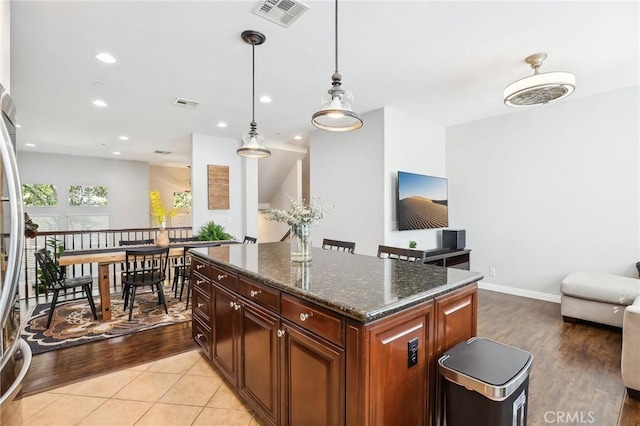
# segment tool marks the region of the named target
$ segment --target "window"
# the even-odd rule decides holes
[[[108,203],[108,188],[105,186],[74,185],[69,187],[69,197],[68,204],[72,206],[106,206]]]
[[[97,215],[77,215],[67,215],[67,224],[68,230],[73,231],[104,230],[109,229],[109,217],[107,214]],[[102,247],[107,246],[107,233],[93,233],[91,234],[79,234],[73,235],[72,247],[80,248],[93,247]]]
[[[191,209],[192,203],[192,196],[191,192],[174,192],[173,209]]]
[[[58,199],[55,185],[47,184],[23,184],[22,186],[24,206],[35,207],[54,206],[58,205]]]

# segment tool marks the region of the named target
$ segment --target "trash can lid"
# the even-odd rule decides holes
[[[479,392],[492,399],[499,400],[505,399],[523,383],[528,376],[533,357],[529,352],[493,341],[485,338],[472,338],[455,346],[443,354],[439,361],[441,374],[448,380]]]

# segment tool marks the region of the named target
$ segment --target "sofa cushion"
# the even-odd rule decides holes
[[[601,273],[587,272],[577,272],[569,274],[562,282],[561,287],[562,294],[583,299],[598,301],[620,305],[629,305],[633,303],[634,299],[640,295],[640,279],[633,278]]]

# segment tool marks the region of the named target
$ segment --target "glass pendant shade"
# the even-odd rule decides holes
[[[363,123],[358,114],[352,111],[351,106],[353,103],[353,95],[348,91],[340,90],[344,92],[340,94],[332,94],[328,93],[322,101],[323,108],[312,116],[312,124],[316,127],[324,130],[335,131],[349,131],[358,129],[362,127]],[[328,90],[331,92],[333,88]]]
[[[504,103],[509,106],[516,107],[525,107],[545,104],[553,102],[569,96],[575,89],[575,75],[568,72],[556,72],[540,73],[539,69],[547,55],[543,53],[538,53],[528,57],[524,60],[534,69],[534,75],[517,80],[505,88],[503,95]]]
[[[237,154],[244,157],[251,158],[262,158],[270,156],[271,152],[266,148],[262,144],[264,137],[259,133],[255,132],[255,133],[250,132],[242,137],[243,142],[243,146],[237,150]]]

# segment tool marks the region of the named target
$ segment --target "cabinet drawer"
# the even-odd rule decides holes
[[[224,270],[210,264],[210,278],[215,282],[229,289],[236,291],[238,286],[237,281],[237,276],[233,273]]]
[[[210,279],[204,276],[194,272],[192,276],[192,280],[193,288],[201,291],[201,292],[209,297],[211,296],[212,286]]]
[[[239,277],[238,284],[238,289],[239,293],[248,299],[258,304],[274,311],[279,312],[279,303],[280,291],[250,280],[244,277]]]
[[[193,304],[192,302],[193,315],[198,317],[200,319],[206,324],[210,324],[211,312],[211,306],[210,297],[202,292],[198,287],[195,287],[193,293]]]
[[[210,267],[208,264],[201,260],[197,258],[193,257],[191,263],[192,267],[192,271],[194,271],[206,277],[210,276],[210,270],[209,272]]]
[[[318,335],[344,348],[344,321],[341,316],[311,303],[286,295],[282,295],[281,302],[281,316]]]
[[[208,358],[211,359],[211,351],[212,335],[211,328],[204,324],[199,320],[197,316],[194,316],[192,320],[192,335],[194,340],[203,350]]]

